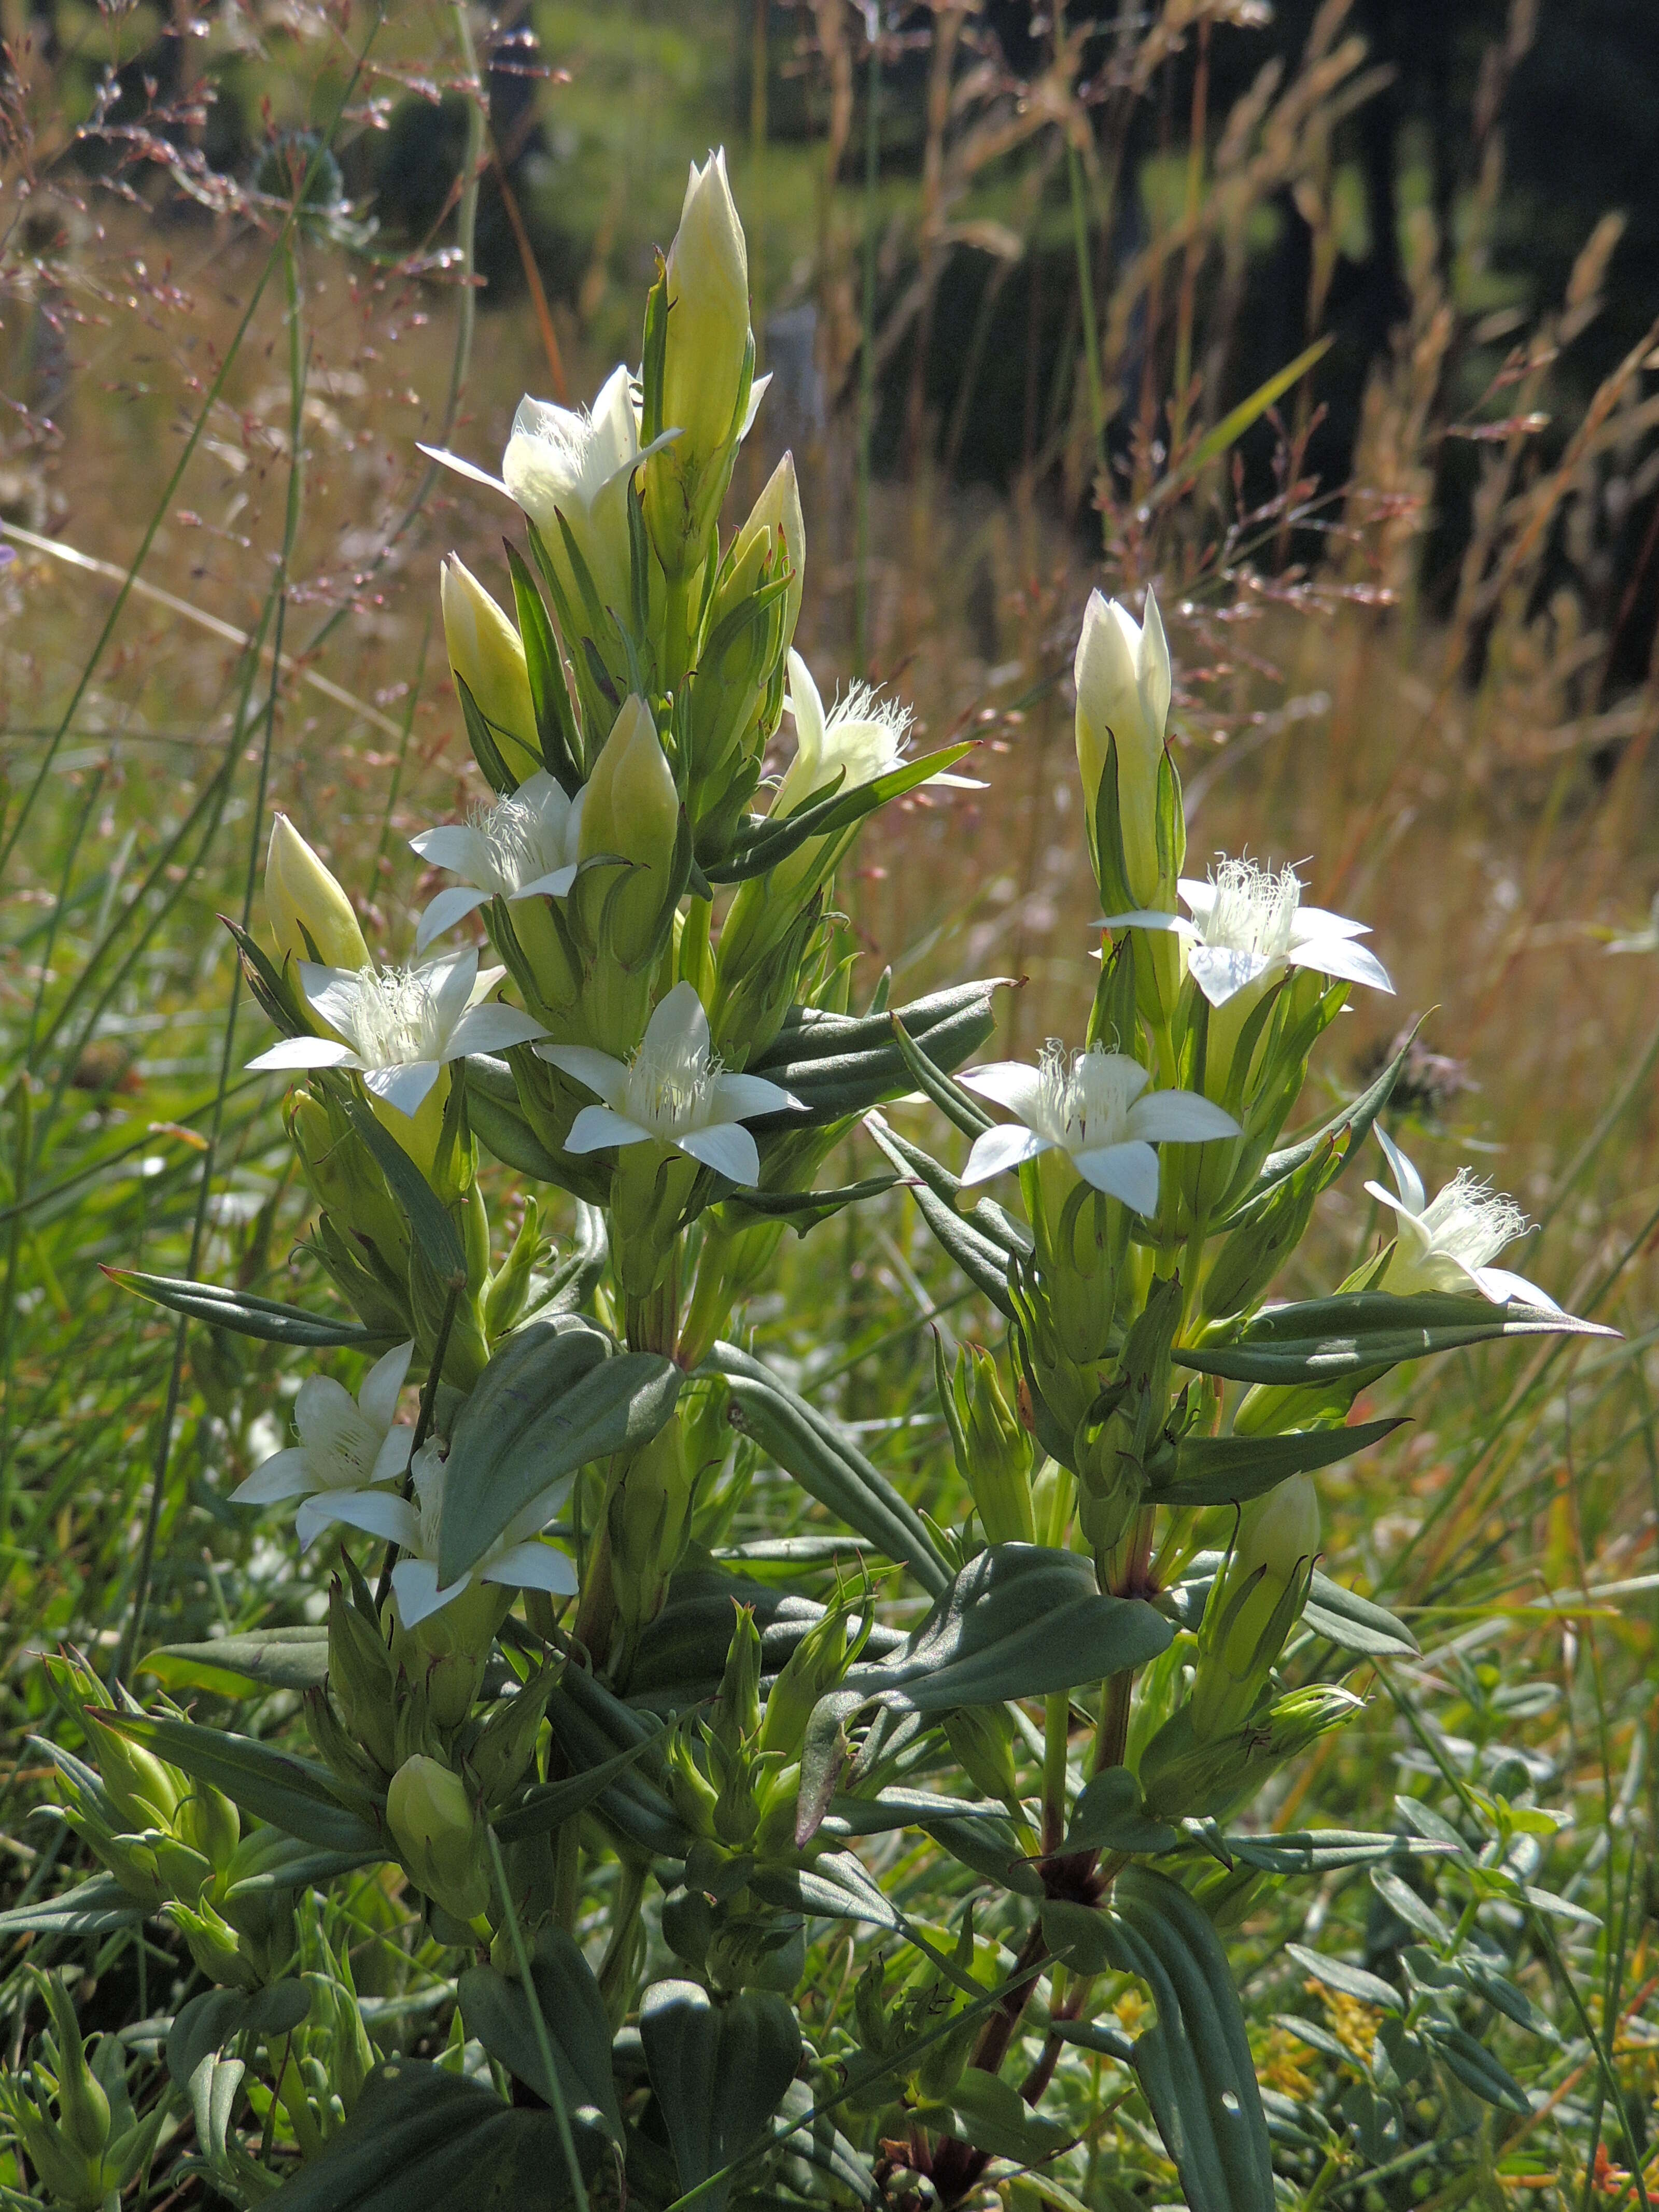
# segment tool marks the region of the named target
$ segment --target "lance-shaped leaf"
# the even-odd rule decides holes
[[[817,1703],[809,1719],[802,1752],[798,1842],[808,1840],[828,1808],[844,1754],[844,1726],[860,1706],[872,1702],[889,1711],[922,1715],[1063,1692],[1146,1663],[1168,1647],[1173,1632],[1160,1613],[1146,1602],[1100,1594],[1091,1564],[1075,1553],[1022,1544],[990,1547],[958,1572],[923,1622],[889,1658],[849,1668],[840,1686]]]
[[[628,1679],[629,1701],[684,1710],[716,1692],[726,1665],[732,1633],[734,1602],[750,1609],[761,1638],[762,1677],[775,1677],[826,1609],[819,1601],[793,1591],[696,1562],[696,1555],[674,1574],[663,1609],[641,1632]],[[866,1650],[879,1657],[903,1642],[902,1632],[882,1623],[870,1625]],[[847,1562],[855,1547],[839,1539],[828,1556]],[[863,1625],[856,1616],[849,1625],[849,1634],[859,1634]]]
[[[888,1480],[838,1428],[750,1355],[723,1341],[713,1348],[703,1370],[723,1376],[739,1413],[741,1428],[815,1498],[890,1559],[905,1563],[930,1592],[941,1593],[950,1581],[950,1568],[925,1522]]]
[[[772,1044],[746,1070],[780,1084],[799,1099],[816,1122],[861,1114],[875,1104],[911,1089],[912,1080],[885,1012],[858,1018],[817,1009],[799,1009],[783,1025]],[[962,1065],[991,1034],[994,1027],[990,994],[1011,979],[993,977],[932,994],[897,1010],[909,1039],[923,1048],[935,1066],[949,1072]],[[757,1121],[755,1127],[801,1127],[799,1115]]]
[[[912,759],[848,792],[826,787],[826,793],[778,821],[750,816],[749,829],[734,841],[730,855],[708,867],[708,878],[714,884],[738,883],[770,872],[809,840],[836,836],[854,826],[881,805],[903,795],[952,767],[975,748],[969,740]]]
[[[365,1352],[388,1347],[392,1340],[347,1319],[312,1313],[296,1306],[210,1284],[106,1267],[102,1270],[111,1279],[152,1302],[208,1325],[263,1340],[308,1348],[348,1346]]]
[[[95,1875],[55,1895],[0,1912],[0,1942],[17,1936],[39,1935],[75,1937],[136,1927],[149,1917],[148,1910],[112,1875]]]
[[[556,2083],[548,2081],[529,1991],[486,1964],[475,1965],[461,1974],[457,1992],[468,2033],[477,2036],[488,2053],[550,2106],[561,2099],[575,2130],[599,2130],[617,2145],[623,2142],[622,2119],[612,2074],[611,2026],[599,1985],[574,1937],[555,1926],[539,1931],[530,1970],[556,2072]]]
[[[1189,2212],[1273,2212],[1275,2202],[1271,2149],[1242,2008],[1224,1950],[1210,1920],[1178,1885],[1148,1868],[1134,1864],[1119,1875],[1108,1920],[1112,1964],[1145,1981],[1157,2006],[1157,2024],[1135,2041],[1133,2060],[1163,2142],[1176,2164]]]
[[[472,1054],[466,1059],[468,1121],[474,1133],[496,1158],[538,1181],[566,1188],[569,1165],[545,1146],[537,1136],[521,1103],[509,1062],[489,1055]]]
[[[166,2039],[165,2055],[169,2073],[176,2087],[186,2091],[199,2064],[246,2030],[279,2038],[301,2025],[309,2013],[312,1991],[304,1981],[289,1978],[253,1992],[226,1988],[205,1990],[185,2004],[176,2015]]]
[[[282,2212],[410,2212],[410,2205],[449,2203],[471,2212],[520,2212],[532,2205],[555,2211],[574,2196],[554,2113],[507,2106],[489,2087],[428,2063],[398,2057],[374,2067],[350,2118],[279,2191]],[[579,2160],[591,2173],[605,2154],[603,2137],[585,2130],[575,2138]]]
[[[321,1686],[328,1673],[328,1633],[325,1623],[254,1631],[207,1642],[161,1647],[149,1652],[140,1663],[141,1671],[157,1678],[167,1688],[198,1687],[228,1697],[246,1696],[252,1688],[303,1691]]]
[[[801,1237],[848,1206],[882,1194],[895,1185],[896,1176],[884,1173],[849,1185],[815,1191],[746,1191],[723,1202],[723,1218],[733,1229],[739,1229],[768,1220],[786,1220]]]
[[[467,1273],[466,1261],[455,1223],[417,1165],[361,1098],[346,1095],[343,1103],[353,1126],[372,1153],[409,1220],[410,1230],[441,1283],[447,1286],[465,1286]]]
[[[577,1665],[568,1665],[550,1696],[546,1717],[571,1773],[584,1776],[626,1753],[592,1802],[593,1809],[638,1851],[683,1860],[693,1842],[664,1787],[664,1766],[653,1728]],[[503,1839],[514,1840],[520,1832],[509,1814],[495,1825]],[[527,1825],[544,1826],[526,1805]]]
[[[1343,1650],[1366,1657],[1415,1656],[1419,1649],[1410,1632],[1385,1607],[1340,1585],[1322,1571],[1315,1570],[1301,1622]]]
[[[893,1164],[917,1178],[912,1192],[931,1231],[960,1271],[1012,1321],[1017,1310],[1009,1288],[1010,1265],[1032,1250],[1030,1231],[992,1200],[981,1198],[963,1210],[958,1206],[964,1185],[939,1162],[890,1127],[882,1115],[871,1113],[864,1124],[875,1142]]]
[[[1619,1332],[1570,1315],[1510,1304],[1499,1306],[1476,1294],[1421,1293],[1402,1297],[1373,1290],[1267,1309],[1246,1324],[1231,1340],[1176,1347],[1173,1357],[1180,1366],[1233,1380],[1277,1385],[1338,1384],[1380,1375],[1401,1362],[1496,1340],[1564,1333],[1607,1337]]]
[[[1254,1218],[1273,1188],[1308,1163],[1325,1146],[1340,1138],[1319,1187],[1322,1190],[1335,1181],[1370,1133],[1378,1115],[1387,1104],[1407,1060],[1421,1024],[1421,1017],[1413,1025],[1397,1053],[1365,1090],[1313,1132],[1267,1157],[1247,1196],[1227,1222],[1215,1225],[1218,1231]]]
[[[1320,1471],[1376,1443],[1404,1423],[1402,1419],[1387,1419],[1352,1426],[1310,1431],[1269,1437],[1194,1437],[1183,1440],[1176,1449],[1169,1474],[1155,1472],[1147,1486],[1148,1501],[1169,1506],[1208,1506],[1243,1502],[1267,1492],[1294,1474]]]
[[[651,2083],[678,2171],[682,2193],[695,2190],[708,2212],[720,2212],[731,2192],[734,2168],[771,2140],[770,2124],[799,2067],[802,2049],[799,2027],[789,2002],[772,1993],[750,1990],[717,2007],[701,1986],[683,1980],[655,1983],[646,1991],[641,2011],[641,2033]]]
[[[1431,2018],[1424,2023],[1423,2034],[1462,2085],[1486,2103],[1530,2118],[1534,2108],[1527,2094],[1490,2051],[1462,2027]]]
[[[1463,1847],[1453,1843],[1390,1833],[1333,1830],[1258,1834],[1224,1833],[1213,1820],[1190,1820],[1182,1824],[1188,1835],[1230,1868],[1237,1863],[1269,1874],[1312,1875],[1422,1856],[1460,1856]]]
[[[903,1917],[850,1852],[825,1852],[808,1866],[799,1869],[763,1864],[756,1867],[749,1885],[757,1898],[776,1909],[811,1917],[850,1919],[898,1933],[904,1926]]]
[[[189,1774],[219,1789],[240,1808],[292,1836],[325,1850],[384,1856],[387,1849],[378,1829],[340,1800],[327,1769],[249,1737],[186,1721],[91,1708],[87,1717],[137,1742]]]
[[[595,1460],[645,1443],[659,1432],[672,1415],[684,1376],[671,1359],[660,1355],[617,1352],[605,1332],[573,1315],[521,1328],[492,1359],[455,1422],[447,1460],[439,1562],[441,1586],[462,1577],[522,1510]]]
[[[1061,1856],[1102,1850],[1127,1853],[1163,1852],[1176,1848],[1181,1840],[1178,1832],[1166,1823],[1152,1819],[1145,1813],[1139,1785],[1127,1767],[1114,1766],[1095,1774],[1077,1799],[1060,1849]]]
[[[646,1738],[581,1771],[536,1787],[515,1806],[492,1822],[496,1834],[502,1842],[514,1842],[534,1835],[551,1832],[599,1799],[611,1786],[629,1772],[655,1740]]]

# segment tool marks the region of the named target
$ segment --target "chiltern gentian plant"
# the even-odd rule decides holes
[[[301,1259],[334,1303],[144,1275],[134,1285],[211,1328],[216,1379],[234,1332],[304,1359],[290,1445],[235,1489],[242,1504],[299,1503],[292,1586],[252,1632],[139,1656],[204,1701],[148,1713],[70,1659],[51,1662],[78,1746],[58,1753],[64,1814],[101,1875],[43,1850],[0,1932],[103,1970],[119,1944],[153,1961],[138,2041],[106,2034],[88,2063],[62,1982],[38,2065],[0,2076],[18,2190],[95,2212],[129,2187],[301,2212],[434,2199],[576,2208],[765,2212],[1183,2202],[1195,2212],[1249,2212],[1361,2189],[1367,2147],[1471,2135],[1470,2098],[1528,2109],[1481,2035],[1508,1944],[1540,1899],[1540,1844],[1484,1765],[1441,1821],[1404,1796],[1376,1831],[1278,1832],[1323,1802],[1308,1770],[1264,1819],[1262,1788],[1361,1709],[1335,1674],[1413,1651],[1409,1630],[1318,1571],[1324,1471],[1381,1445],[1395,1420],[1348,1418],[1439,1350],[1583,1324],[1493,1263],[1522,1218],[1465,1173],[1433,1200],[1381,1125],[1403,1054],[1356,1100],[1298,1111],[1311,1055],[1356,983],[1390,988],[1358,925],[1303,905],[1298,875],[1232,860],[1188,882],[1179,774],[1167,738],[1176,677],[1155,595],[1089,602],[1076,660],[1078,757],[1096,891],[1115,931],[1074,1051],[969,1066],[995,1029],[994,980],[891,1006],[836,904],[835,875],[869,811],[926,781],[959,790],[963,744],[907,759],[908,712],[855,682],[830,711],[792,642],[806,553],[793,467],[781,464],[736,531],[720,523],[757,395],[745,246],[722,158],[707,161],[647,301],[638,374],[618,369],[587,413],[525,403],[495,485],[520,504],[512,612],[453,561],[442,602],[461,717],[494,801],[412,843],[454,878],[419,918],[416,949],[476,914],[495,950],[375,968],[347,891],[285,821],[271,834],[265,941],[238,934],[251,990],[283,1037],[251,1065],[297,1079],[283,1109],[311,1206]],[[1286,1884],[1314,1886],[1267,1926],[1303,1925],[1346,1869],[1365,1868],[1410,1926],[1367,1962],[1384,2027],[1353,2045],[1354,2094],[1314,2116],[1279,2093],[1270,2133],[1229,1955],[1235,1929]],[[855,1249],[890,1264],[967,1340],[935,1367],[943,1421],[842,1425],[827,1389],[884,1339],[820,1341],[788,1310],[787,1287]],[[1395,1173],[1395,1235],[1334,1290],[1300,1242],[1320,1198],[1375,1126]],[[914,1203],[963,1287],[912,1275]],[[937,1115],[937,1154],[878,1110],[902,1097]],[[788,701],[797,750],[777,789],[763,781]],[[874,1204],[876,1232],[845,1242],[829,1217]]]

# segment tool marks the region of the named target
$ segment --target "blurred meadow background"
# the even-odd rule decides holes
[[[181,1327],[106,1282],[112,1264],[316,1297],[274,1085],[240,1069],[264,1040],[216,916],[254,915],[270,806],[283,807],[361,898],[371,945],[403,956],[427,887],[405,839],[479,797],[438,622],[437,556],[453,547],[504,598],[506,505],[424,460],[422,441],[495,467],[521,393],[581,402],[640,347],[633,307],[676,222],[689,160],[724,142],[749,239],[759,363],[774,381],[732,496],[740,515],[786,445],[800,465],[810,545],[799,643],[825,692],[860,676],[907,699],[932,742],[972,734],[984,792],[917,796],[871,829],[840,896],[861,952],[860,989],[1004,974],[1002,1049],[1082,1035],[1094,915],[1072,748],[1071,656],[1086,593],[1158,591],[1174,651],[1192,873],[1219,847],[1299,865],[1320,902],[1370,921],[1399,996],[1367,1000],[1327,1042],[1310,1118],[1363,1086],[1402,1028],[1428,1014],[1389,1125],[1435,1188],[1467,1162],[1514,1194],[1539,1226],[1516,1264],[1623,1341],[1446,1359],[1387,1449],[1326,1480],[1328,1566],[1411,1620],[1424,1657],[1378,1673],[1366,1715],[1268,1802],[1279,1825],[1386,1825],[1396,1791],[1450,1808],[1489,1789],[1537,1807],[1540,1867],[1580,1914],[1517,1957],[1544,2027],[1504,2051],[1534,2107],[1385,2140],[1366,2128],[1376,2020],[1285,1959],[1285,1941],[1342,1941],[1379,1972],[1411,1931],[1356,1875],[1291,1892],[1250,1925],[1246,1994],[1292,2203],[1360,2207],[1646,2203],[1659,2143],[1654,1660],[1659,1618],[1659,45],[1645,0],[1180,0],[1034,10],[1029,0],[537,0],[515,10],[279,0],[0,0],[0,1887],[9,1902],[50,1887],[66,1832],[31,1820],[45,1774],[26,1737],[51,1703],[38,1655],[63,1639],[130,1670],[150,1644],[296,1617],[286,1556],[225,1499],[283,1435],[297,1370],[280,1350]],[[939,1520],[957,1511],[928,1346],[988,1330],[900,1194],[796,1246],[752,1326]],[[1378,1236],[1376,1211],[1350,1174],[1286,1291],[1331,1286]],[[1091,2206],[1170,2202],[1172,2169],[1124,2123]],[[131,2018],[133,1938],[88,1946],[90,2001]],[[21,2038],[21,1948],[0,1961],[0,2035]]]

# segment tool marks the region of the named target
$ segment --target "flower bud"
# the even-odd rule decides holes
[[[370,956],[351,906],[339,884],[284,814],[276,814],[268,845],[264,888],[267,918],[280,955],[298,961],[315,960],[324,965],[354,971],[370,966]]]
[[[58,1975],[43,1976],[41,1984],[52,2016],[58,2050],[58,2098],[60,2135],[87,2160],[100,2160],[111,2134],[111,2109],[107,2094],[88,2066],[74,2008]]]
[[[392,1657],[424,1692],[427,1716],[436,1729],[446,1733],[459,1728],[471,1711],[497,1632],[512,1604],[512,1591],[504,1586],[478,1578],[410,1631],[394,1620]]]
[[[198,1781],[179,1806],[175,1825],[180,1838],[201,1854],[216,1871],[222,1871],[230,1863],[240,1838],[240,1818],[235,1804],[223,1793],[208,1784]]]
[[[118,1812],[135,1832],[158,1828],[170,1832],[184,1786],[183,1778],[158,1758],[107,1724],[103,1712],[96,1706],[83,1707],[83,1717],[95,1724],[91,1733],[104,1789]]]
[[[491,595],[453,553],[441,566],[441,599],[447,652],[453,674],[467,687],[507,767],[521,781],[542,767],[539,738],[522,641],[517,630]]]
[[[486,1841],[481,1820],[460,1777],[434,1758],[418,1754],[406,1760],[392,1778],[387,1795],[386,1819],[404,1865],[418,1888],[459,1921],[471,1923],[488,1909],[491,1893]]]
[[[1158,787],[1171,690],[1170,659],[1154,594],[1147,589],[1145,624],[1137,624],[1124,605],[1095,591],[1089,600],[1074,662],[1077,751],[1083,788],[1091,817],[1100,817],[1100,788],[1111,742],[1116,743],[1116,792],[1105,810],[1108,817],[1115,813],[1127,890],[1134,907],[1150,906],[1156,902],[1161,878],[1157,836]]]
[[[1030,1486],[1032,1456],[1030,1441],[1001,1390],[994,1357],[980,1346],[963,1346],[952,1377],[945,1383],[942,1352],[937,1354],[941,1399],[945,1401],[958,1467],[968,1483],[988,1543],[1036,1540]]]
[[[738,536],[732,554],[734,573],[747,573],[763,542],[770,542],[774,577],[783,573],[786,562],[790,580],[784,600],[783,652],[792,645],[803,598],[806,550],[805,523],[793,453],[786,451],[761,492]]]
[[[222,1986],[251,1992],[259,1988],[263,1978],[258,1966],[242,1944],[239,1932],[204,1897],[193,1908],[176,1900],[163,1908],[162,1917],[171,1921],[182,1934],[197,1966],[209,1979]]]
[[[793,1755],[799,1750],[813,1705],[838,1685],[854,1653],[848,1637],[850,1616],[848,1607],[837,1604],[824,1613],[803,1636],[774,1682],[767,1698],[758,1743],[762,1752]]]
[[[510,1696],[496,1700],[466,1754],[466,1762],[479,1782],[486,1803],[501,1804],[532,1769],[541,1724],[557,1668],[550,1663]]]
[[[1024,1818],[1012,1756],[1013,1729],[1006,1705],[959,1708],[945,1716],[943,1727],[953,1756],[978,1790],[1006,1804],[1022,1823]]]
[[[1321,1533],[1317,1495],[1310,1475],[1297,1474],[1243,1509],[1232,1555],[1212,1592],[1200,1633],[1200,1651],[1191,1706],[1194,1733],[1203,1742],[1241,1728],[1251,1714],[1304,1604]]]
[[[579,878],[571,896],[603,960],[609,957],[632,971],[654,951],[673,899],[673,866],[680,812],[678,794],[649,708],[636,695],[626,699],[587,782],[579,848],[581,860],[604,857],[633,864],[625,878],[615,868],[594,868]]]
[[[631,1455],[611,1492],[606,1507],[612,1580],[618,1617],[625,1631],[633,1634],[657,1615],[665,1597],[668,1580],[684,1552],[689,1534],[692,1489],[679,1422],[672,1418],[659,1434]]]
[[[736,1759],[757,1737],[761,1725],[759,1688],[761,1665],[761,1641],[752,1607],[733,1602],[734,1621],[721,1682],[710,1721],[712,1738],[729,1759]]]
[[[690,172],[678,229],[668,253],[664,279],[665,314],[659,411],[661,429],[677,429],[681,434],[646,464],[646,513],[654,545],[665,574],[677,578],[696,568],[725,491],[749,393],[754,345],[750,325],[746,244],[731,195],[723,149]]]
[[[394,1748],[398,1674],[383,1634],[346,1595],[337,1577],[330,1589],[328,1617],[328,1686],[348,1733],[384,1773],[390,1774],[397,1764]]]

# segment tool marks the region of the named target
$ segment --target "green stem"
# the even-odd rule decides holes
[[[1069,1694],[1063,1692],[1048,1695],[1045,1701],[1045,1748],[1042,1796],[1042,1848],[1047,1856],[1057,1851],[1065,1831],[1070,1705]]]

